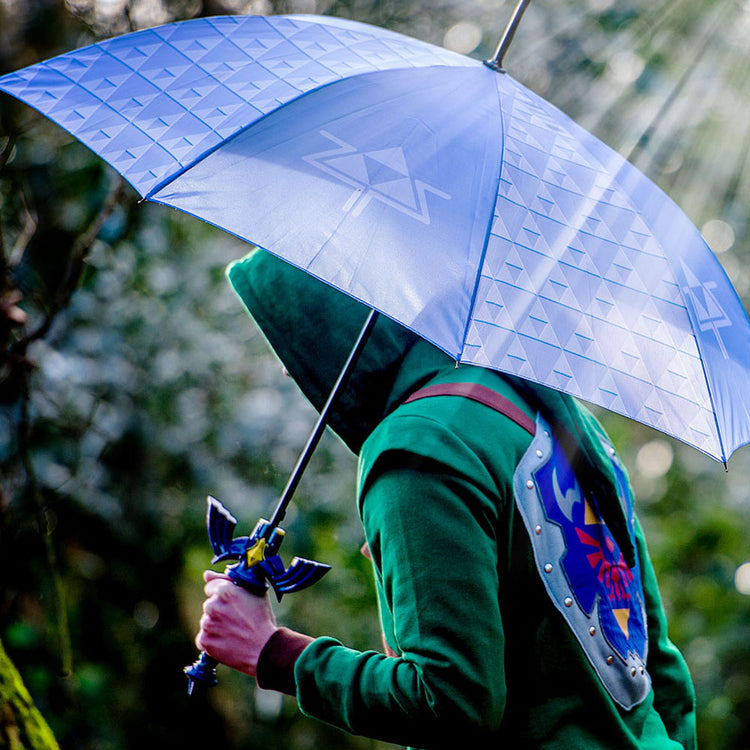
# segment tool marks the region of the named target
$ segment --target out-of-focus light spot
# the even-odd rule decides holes
[[[607,72],[610,78],[616,82],[625,85],[631,84],[637,80],[642,73],[645,67],[645,63],[643,59],[635,53],[629,50],[623,50],[612,55],[608,62]]]
[[[132,22],[136,28],[143,28],[150,27],[166,23],[169,19],[169,15],[164,5],[163,0],[140,0],[130,4],[130,17]]]
[[[737,591],[742,594],[750,596],[750,562],[747,562],[740,565],[735,572],[734,581]]]
[[[443,46],[448,49],[461,54],[467,54],[473,51],[480,43],[482,38],[482,34],[481,30],[477,24],[469,22],[460,22],[451,27],[444,35]]]
[[[275,691],[260,689],[254,690],[255,698],[255,706],[258,713],[261,717],[267,720],[275,719],[280,716],[283,706],[283,699],[282,694]]]
[[[98,20],[103,21],[114,18],[122,14],[127,4],[127,0],[96,0],[94,5],[95,9],[95,13]]]
[[[273,3],[269,0],[250,0],[250,2],[246,2],[246,4],[242,6],[241,14],[250,15],[271,15],[273,12]]]
[[[317,5],[316,0],[291,0],[290,5],[291,11],[292,13],[313,14],[317,11]]]
[[[715,93],[710,101],[709,106],[708,114],[711,119],[717,122],[725,122],[731,119],[738,110],[743,97],[737,90],[726,88]]]
[[[545,69],[537,69],[530,74],[529,83],[529,87],[536,93],[542,96],[546,94],[549,91],[552,84],[552,79],[549,72]]]
[[[727,720],[732,714],[732,702],[728,696],[722,695],[720,696],[716,696],[710,700],[707,706],[707,714],[713,718],[719,720]]]
[[[720,259],[721,264],[728,277],[734,286],[737,287],[740,282],[741,284],[742,270],[742,266],[738,258],[730,254],[728,255],[722,255]]]
[[[713,219],[706,222],[701,229],[701,233],[708,244],[715,253],[719,254],[725,252],[731,248],[735,241],[735,233],[731,225],[724,221],[719,219]]]
[[[667,441],[656,439],[647,443],[640,448],[636,457],[636,468],[643,475],[649,478],[654,479],[660,478],[666,474],[672,466],[674,455],[672,447]]]
[[[661,168],[661,172],[666,175],[675,173],[681,168],[684,162],[684,155],[680,152],[673,152],[666,160]]]
[[[246,0],[219,0],[219,6],[220,12],[229,14],[242,13],[246,10]]]
[[[156,625],[159,619],[159,609],[154,603],[143,600],[136,604],[134,609],[133,616],[138,626],[145,630],[150,630]]]

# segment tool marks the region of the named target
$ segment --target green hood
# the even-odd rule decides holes
[[[227,273],[230,282],[286,369],[316,410],[322,409],[368,314],[366,306],[263,250],[256,250],[229,266]],[[354,453],[358,453],[364,441],[384,417],[410,394],[439,374],[456,369],[454,360],[413,333],[384,316],[380,316],[345,388],[333,408],[328,424]],[[569,396],[525,380],[502,374],[533,410],[541,413],[553,429],[569,457],[584,488],[596,495],[602,513],[630,565],[634,564],[635,555],[623,511],[617,497],[615,473],[598,437],[602,430],[592,415]]]
[[[230,282],[287,371],[317,411],[321,411],[370,311],[363,304],[317,280],[308,274],[262,250],[257,250],[228,266],[227,274]],[[333,430],[355,454],[375,427],[411,390],[446,365],[452,366],[452,360],[414,334],[384,316],[380,316],[348,382],[333,408],[329,423]],[[399,378],[402,360],[416,345],[423,356],[410,356],[414,362],[407,379]]]

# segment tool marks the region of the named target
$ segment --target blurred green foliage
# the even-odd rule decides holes
[[[5,95],[0,103],[0,328],[4,351],[0,366],[0,637],[63,748],[124,749],[146,740],[184,747],[377,748],[385,745],[341,734],[301,716],[292,702],[255,689],[251,681],[222,669],[217,690],[188,701],[181,667],[196,657],[192,643],[202,602],[201,572],[211,559],[204,530],[204,496],[211,491],[248,525],[270,509],[315,418],[312,410],[282,373],[224,281],[223,268],[248,247],[180,213],[143,203],[99,160],[55,126]],[[513,74],[639,164],[680,203],[713,242],[741,295],[748,293],[747,211],[750,183],[746,162],[750,137],[747,36],[750,20],[747,3],[581,0],[540,3],[528,11],[506,63]],[[688,659],[698,690],[701,747],[750,747],[750,599],[736,571],[749,560],[750,498],[747,448],[732,459],[729,473],[695,451],[611,414],[602,415],[632,473],[674,637]],[[376,23],[475,55],[489,57],[511,10],[502,0],[390,2],[386,0],[242,0],[131,0],[0,0],[0,72],[5,72],[115,33],[196,15],[232,12],[324,12]],[[378,648],[375,603],[354,506],[354,458],[329,435],[312,461],[286,522],[294,532],[287,552],[328,561],[335,569],[314,590],[283,600],[278,618],[313,634],[330,634],[357,648]]]

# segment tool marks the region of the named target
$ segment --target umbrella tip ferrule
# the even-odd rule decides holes
[[[530,0],[519,0],[505,29],[493,57],[489,60],[484,61],[484,64],[493,70],[499,73],[505,73],[502,64],[505,55],[511,43]]]
[[[507,72],[498,61],[494,59],[483,60],[484,65],[496,72],[504,74]]]

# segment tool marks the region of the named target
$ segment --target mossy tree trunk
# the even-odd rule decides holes
[[[33,702],[18,672],[0,642],[0,750],[59,750],[58,744],[51,730]]]

